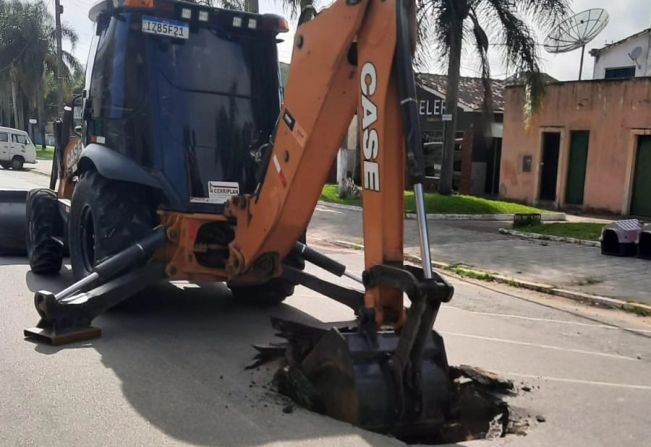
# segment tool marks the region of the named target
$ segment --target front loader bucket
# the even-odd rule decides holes
[[[7,255],[21,256],[26,253],[26,204],[28,191],[24,190],[0,190],[0,255]]]
[[[451,385],[446,357],[442,338],[434,331],[427,340],[419,370],[398,374],[389,361],[398,346],[399,338],[394,332],[378,332],[376,341],[359,331],[348,332],[333,329],[322,337],[301,364],[301,370],[316,391],[321,411],[330,416],[376,432],[388,433],[398,437],[416,437],[437,431],[444,422],[451,399]]]

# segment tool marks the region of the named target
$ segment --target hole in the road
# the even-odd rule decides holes
[[[409,444],[448,444],[472,440],[501,438],[511,433],[524,434],[529,424],[527,418],[520,417],[506,402],[506,398],[516,394],[513,382],[489,371],[466,365],[449,368],[440,336],[433,332],[430,340],[420,346],[421,357],[412,357],[405,362],[395,347],[400,340],[391,334],[381,333],[384,337],[377,337],[370,348],[366,333],[340,325],[338,329],[327,331],[320,327],[303,325],[299,323],[278,319],[272,323],[287,342],[264,346],[255,345],[258,354],[250,369],[278,358],[281,364],[274,377],[275,388],[304,408],[380,433],[395,437]],[[412,359],[416,359],[418,368],[412,367]]]
[[[515,394],[513,383],[481,369],[467,366],[450,367],[450,378],[452,385],[452,400],[445,416],[445,420],[436,427],[424,432],[415,433],[403,432],[399,434],[387,433],[409,444],[433,445],[454,443],[473,440],[501,438],[511,434],[525,435],[530,425],[528,415],[511,408],[504,399],[506,396]],[[286,366],[277,371],[274,383],[279,392],[291,398],[298,404],[312,411],[324,413],[323,409],[313,391],[300,372],[293,368]]]
[[[423,444],[427,445],[448,444],[466,441],[484,439],[495,439],[503,437],[510,433],[523,434],[523,427],[529,425],[514,413],[503,399],[506,393],[510,393],[513,388],[512,383],[488,376],[481,377],[482,371],[475,368],[470,375],[462,368],[451,368],[451,376],[453,391],[453,399],[444,422],[436,429],[424,434],[399,436],[399,439],[409,444]]]

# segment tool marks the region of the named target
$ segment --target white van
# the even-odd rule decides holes
[[[36,151],[34,145],[25,131],[4,127],[0,127],[0,165],[4,168],[18,170],[22,169],[24,163],[36,164]]]

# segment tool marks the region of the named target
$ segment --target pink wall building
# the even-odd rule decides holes
[[[503,143],[501,163],[500,195],[507,199],[562,208],[570,207],[621,214],[631,214],[651,217],[651,78],[640,78],[632,80],[604,80],[548,84],[541,109],[526,124],[524,109],[525,92],[523,87],[508,87],[505,94]]]

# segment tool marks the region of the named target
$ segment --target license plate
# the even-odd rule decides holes
[[[156,17],[144,16],[142,20],[142,32],[147,33],[183,39],[189,39],[189,24],[182,22],[173,20],[161,19]]]

